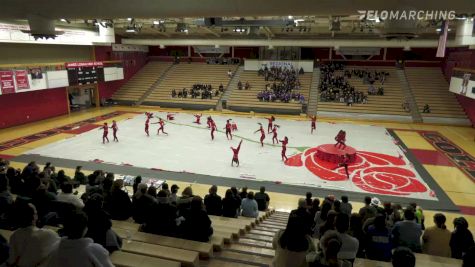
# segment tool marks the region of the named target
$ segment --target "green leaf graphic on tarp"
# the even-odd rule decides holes
[[[296,149],[301,152],[303,152],[311,147],[293,147]]]

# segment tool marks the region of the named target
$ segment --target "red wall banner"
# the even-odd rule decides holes
[[[2,94],[6,94],[15,93],[15,88],[13,71],[0,71],[0,86],[2,93]]]
[[[17,89],[17,91],[25,90],[26,89],[30,89],[28,77],[28,72],[25,70],[16,70],[15,73],[15,77]]]

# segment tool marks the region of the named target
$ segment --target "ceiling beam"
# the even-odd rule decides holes
[[[270,38],[274,38],[275,36],[273,32],[266,26],[263,27],[267,34],[267,37]]]
[[[221,35],[215,32],[207,27],[200,27],[200,29],[203,29],[209,33],[215,36],[216,37],[221,37]]]

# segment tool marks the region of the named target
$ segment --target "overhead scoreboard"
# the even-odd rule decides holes
[[[99,82],[104,82],[104,66],[103,62],[93,61],[95,62],[69,62],[65,64],[67,70],[68,78],[69,86],[80,85],[95,84]]]

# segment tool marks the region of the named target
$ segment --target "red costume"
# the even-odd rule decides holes
[[[109,127],[108,127],[107,123],[103,123],[105,124],[102,126],[100,130],[102,129],[103,131],[103,135],[102,140],[103,138],[103,144],[105,144],[106,139],[108,143],[109,142],[108,135],[108,131]]]
[[[160,126],[158,130],[157,131],[157,135],[159,135],[161,129],[162,133],[163,133],[167,135],[169,134],[165,132],[164,131],[164,127],[165,123],[160,117],[159,121],[160,122],[154,123],[152,124],[156,124],[158,123]]]
[[[238,164],[236,165],[239,166],[239,159],[238,157],[240,149],[242,142],[242,140],[241,140],[237,148],[235,148],[231,147],[231,148],[233,152],[233,156],[231,164],[232,167],[233,165],[234,162]]]
[[[272,115],[270,118],[267,118],[268,122],[268,130],[267,128],[268,133],[271,133],[273,125],[273,121],[275,121],[275,119]]]
[[[216,130],[216,125],[214,121],[212,119],[210,122],[211,127],[210,125],[211,129],[211,135],[213,141],[214,139],[214,133]]]
[[[263,141],[265,138],[265,132],[262,126],[262,124],[259,129],[254,132],[256,133],[260,131],[261,135],[260,140],[261,145],[263,148]]]
[[[237,131],[238,130],[237,125],[234,121],[232,124],[232,129],[233,131]]]
[[[275,141],[278,145],[279,141],[277,137],[277,125],[274,125],[273,129],[272,130],[273,136],[272,140],[274,145],[274,139]]]
[[[225,129],[227,139],[230,140],[228,139],[232,140],[232,127],[230,122],[229,121],[228,119],[226,125],[224,129]]]
[[[211,122],[213,121],[210,115],[208,118],[207,116],[207,122],[208,128],[211,128],[211,124],[213,124]]]
[[[117,137],[118,126],[117,125],[115,121],[113,121],[113,123],[111,127],[110,127],[113,131],[113,137],[114,137],[113,141],[117,141],[117,142],[119,141]]]
[[[345,168],[345,172],[347,176],[348,180],[350,179],[348,169],[348,165],[350,161],[350,158],[348,154],[347,154],[343,157],[343,161],[337,165],[339,166],[337,167],[343,167]]]
[[[148,116],[145,123],[145,132],[147,135],[148,137],[149,135],[149,125],[150,119]]]
[[[288,143],[288,138],[286,137],[285,136],[284,140],[280,140],[281,144],[282,144],[282,148],[281,155],[283,161],[286,161],[288,159],[286,155],[286,147]]]
[[[200,117],[201,119],[202,114],[198,115],[197,113],[196,115],[194,115],[196,119],[197,120],[193,123],[201,124],[200,121]]]
[[[346,132],[342,130],[341,129],[335,138],[336,143],[337,142],[334,146],[339,147],[337,148],[342,148],[342,145],[344,150],[346,147],[345,140],[346,142]]]
[[[316,122],[317,118],[316,115],[314,116],[309,117],[311,118],[311,132],[313,135],[313,132],[316,128]]]
[[[170,113],[167,113],[167,120],[174,120],[174,114]]]

